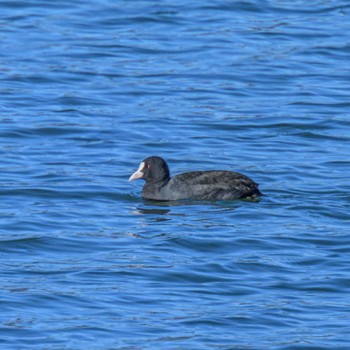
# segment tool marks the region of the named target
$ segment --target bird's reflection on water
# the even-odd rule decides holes
[[[138,215],[163,215],[165,216],[171,212],[171,207],[182,205],[180,204],[175,202],[161,201],[156,201],[142,200],[142,204],[139,205],[136,210],[133,211],[133,214]],[[157,217],[159,218],[155,221],[165,221],[170,220],[170,218],[162,217]]]
[[[174,232],[187,235],[192,232],[221,227],[231,227],[237,225],[237,221],[233,215],[237,208],[248,205],[254,205],[254,203],[248,203],[245,201],[212,201],[208,202],[198,201],[153,201],[141,199],[130,208],[132,214],[138,217],[133,228],[133,233],[137,236],[145,238],[155,237],[173,237]]]
[[[136,210],[132,210],[134,215],[162,215],[166,216],[170,214],[176,216],[187,216],[189,211],[189,206],[200,208],[201,213],[205,213],[219,211],[231,211],[236,209],[241,206],[242,201],[208,201],[210,202],[202,201],[201,202],[195,201],[160,201],[142,200],[141,204],[137,206]],[[163,218],[163,220],[170,220],[170,218]],[[174,212],[175,207],[179,209]]]

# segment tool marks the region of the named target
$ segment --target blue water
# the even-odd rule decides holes
[[[350,150],[350,3],[346,0],[284,1],[280,0],[206,1],[50,1],[35,0],[29,1],[2,1],[0,15],[0,224],[0,349],[91,349],[95,350],[196,349],[350,349],[350,186],[349,182]],[[236,170],[253,178],[265,194],[260,202],[153,203],[141,200],[142,182],[126,181],[148,155],[160,155],[168,161],[172,174],[192,170],[219,169]]]

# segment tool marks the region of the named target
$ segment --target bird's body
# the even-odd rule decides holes
[[[177,175],[173,177],[170,177],[169,169],[166,163],[162,158],[153,156],[145,159],[140,165],[139,169],[130,177],[130,181],[141,178],[147,181],[142,190],[142,197],[146,199],[168,201],[189,199],[190,200],[233,200],[245,198],[258,198],[261,194],[256,183],[248,177],[242,174],[236,172],[221,170],[199,171],[188,172]]]

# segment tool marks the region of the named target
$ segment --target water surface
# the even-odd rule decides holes
[[[199,1],[100,1],[96,3],[33,0],[28,2],[3,1],[0,19],[1,159],[0,165],[1,197],[0,226],[0,346],[5,349],[245,349],[348,349],[350,341],[349,290],[350,233],[349,228],[350,188],[348,179],[350,134],[349,103],[350,48],[348,39],[350,6],[347,1]],[[265,195],[260,202],[155,203],[141,200],[142,182],[127,183],[129,176],[149,154],[165,157],[173,174],[191,170],[224,169],[243,172],[258,182]]]

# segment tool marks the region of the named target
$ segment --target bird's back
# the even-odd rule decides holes
[[[212,170],[213,171],[198,171],[183,173],[172,177],[166,186],[165,193],[171,194],[178,199],[211,200],[233,200],[243,198],[251,197],[255,198],[260,196],[261,194],[256,183],[248,177],[237,172]]]

